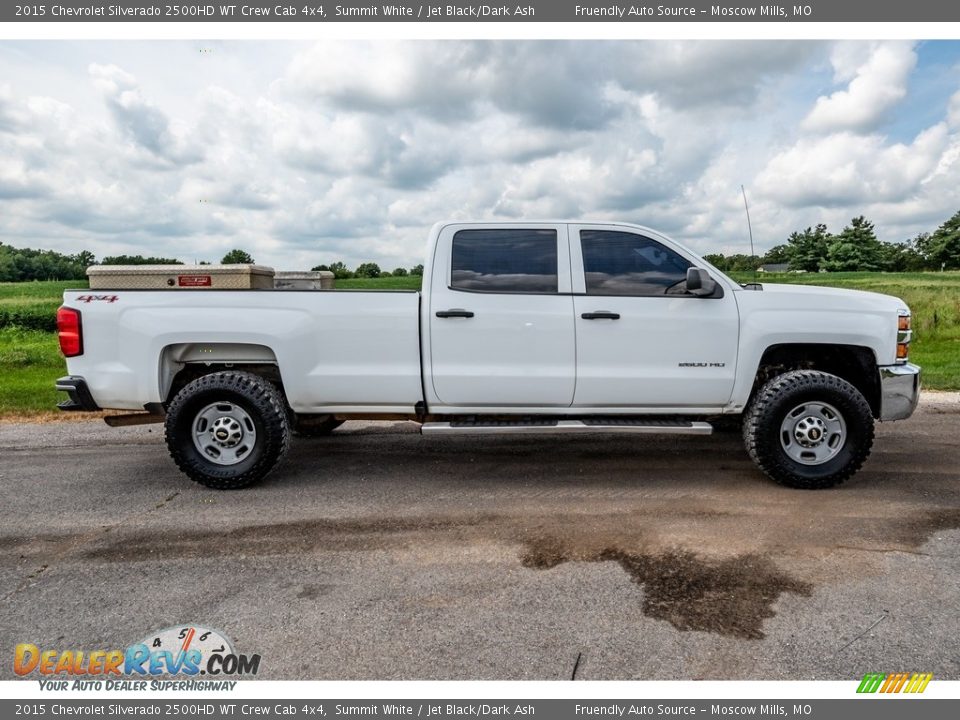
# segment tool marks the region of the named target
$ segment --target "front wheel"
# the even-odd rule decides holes
[[[874,437],[874,422],[869,405],[861,393],[852,385],[839,377],[819,371],[797,370],[775,377],[758,391],[745,414],[743,428],[745,446],[751,458],[765,474],[782,485],[799,489],[823,489],[839,484],[857,472],[869,455]]]
[[[209,374],[190,382],[178,392],[168,407],[165,428],[168,449],[177,466],[194,481],[214,489],[240,489],[259,481],[280,461],[288,446],[289,428],[285,402],[279,391],[267,380],[248,372],[226,371]]]

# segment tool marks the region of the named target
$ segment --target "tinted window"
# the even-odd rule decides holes
[[[553,230],[462,230],[455,233],[452,246],[452,288],[473,291],[504,292],[555,293],[558,289],[557,233]]]
[[[659,295],[685,292],[686,270],[693,264],[663,245],[647,237],[627,232],[596,230],[581,230],[581,240],[587,293],[601,295],[625,295],[636,296]]]

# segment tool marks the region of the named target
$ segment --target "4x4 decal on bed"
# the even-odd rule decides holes
[[[76,302],[81,302],[88,303],[96,301],[101,301],[111,303],[118,301],[119,297],[116,295],[82,295],[76,298]]]

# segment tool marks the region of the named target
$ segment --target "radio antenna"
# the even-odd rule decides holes
[[[751,257],[756,261],[756,257],[754,249],[754,242],[752,230],[752,225],[749,212],[749,208],[744,186],[745,185],[741,184],[741,190],[747,219],[751,253]],[[756,262],[754,262],[753,275],[755,281],[756,279],[757,270],[756,266]]]
[[[755,257],[753,233],[752,232],[752,227],[746,195],[744,186],[741,183],[741,188],[747,220],[751,252],[751,256]]]

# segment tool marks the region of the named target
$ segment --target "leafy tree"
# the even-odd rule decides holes
[[[0,243],[0,281],[9,282],[40,280],[56,280],[81,279],[85,278],[86,260],[92,258],[92,254],[84,255],[84,261],[80,262],[77,255],[65,255],[54,251],[23,248],[17,248]]]
[[[328,271],[333,272],[336,278],[341,279],[353,277],[353,273],[349,270],[343,262],[339,261],[328,264],[330,265],[323,264],[319,265],[312,268],[313,271]]]
[[[916,239],[903,242],[891,243],[886,242],[882,243],[881,259],[883,271],[894,272],[919,271],[925,269],[926,261],[922,254],[917,250]]]
[[[780,244],[770,249],[761,259],[761,264],[781,264],[790,262],[790,255],[788,246],[784,244]]]
[[[754,256],[746,254],[739,253],[727,257],[726,260],[729,271],[747,272],[756,270],[762,263],[760,259]]]
[[[960,212],[957,213],[938,227],[925,244],[927,249],[927,256],[935,270],[943,267],[947,269],[955,269],[960,268]]]
[[[145,257],[141,255],[120,255],[116,256],[109,256],[102,259],[100,264],[107,265],[177,265],[184,264],[179,260],[170,258],[152,257]]]
[[[924,248],[924,241],[929,237],[929,233],[920,233],[915,238],[909,239],[904,243],[907,249],[904,252],[907,258],[907,265],[906,269],[909,271],[920,271],[930,269],[935,269]]]
[[[367,263],[363,263],[359,265],[354,273],[356,277],[372,278],[381,277],[381,268],[375,263],[369,262]]]
[[[917,235],[911,242],[918,252],[924,259],[925,264],[932,268],[936,263],[932,256],[933,248],[932,234],[924,232]]]
[[[221,260],[221,264],[253,264],[255,261],[253,257],[247,252],[241,249],[233,249],[226,254]]]
[[[705,254],[703,258],[709,262],[720,270],[726,272],[734,271],[739,272],[748,272],[756,270],[764,261],[752,255],[744,254],[743,253],[726,256],[721,253]]]
[[[423,264],[419,264],[410,269],[410,275],[418,276],[422,276],[424,268]]]
[[[836,236],[834,236],[828,248],[827,257],[822,266],[827,271],[875,271],[883,268],[883,247],[876,237],[873,225],[862,216],[858,216]]]
[[[323,264],[312,267],[311,270],[312,272],[323,271],[330,271],[330,267],[326,265]]]
[[[92,252],[84,250],[70,257],[74,262],[83,267],[86,268],[92,265],[96,264],[96,258]]]
[[[403,277],[408,275],[408,271],[403,267],[399,267],[393,270],[392,275],[396,277]]]
[[[354,277],[354,272],[349,269],[341,260],[330,264],[330,270],[334,273],[336,278],[341,279],[339,278],[345,279]]]
[[[809,227],[801,232],[794,232],[788,237],[785,252],[788,261],[792,270],[802,270],[810,272],[816,272],[821,268],[826,258],[831,239],[825,224],[818,224],[813,228]]]
[[[729,270],[727,259],[722,253],[712,253],[703,255],[705,260],[721,271],[725,271]]]

